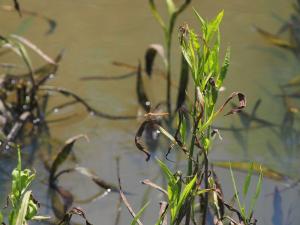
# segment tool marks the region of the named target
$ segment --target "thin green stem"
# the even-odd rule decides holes
[[[167,62],[166,66],[167,78],[166,96],[167,104],[167,110],[170,116],[170,120],[168,121],[172,121],[172,116],[171,96],[171,47],[172,37],[171,39],[172,34],[168,28],[168,31],[166,31],[165,37],[167,56],[166,54]]]

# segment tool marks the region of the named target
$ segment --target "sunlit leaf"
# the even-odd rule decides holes
[[[23,225],[25,221],[25,219],[27,212],[29,202],[31,194],[31,191],[27,191],[24,195],[22,199],[21,206],[17,216],[15,225]]]
[[[52,64],[56,64],[56,63],[51,57],[46,54],[39,48],[37,46],[27,39],[23,37],[18,35],[12,34],[11,37],[15,38],[17,40],[28,47],[36,53],[43,59],[47,62]]]
[[[219,77],[217,79],[216,84],[217,88],[221,88],[222,85],[227,73],[229,67],[230,61],[230,48],[227,48],[225,58],[222,66],[221,69]]]
[[[177,207],[178,213],[179,211],[188,197],[192,195],[192,191],[197,179],[197,175],[195,175],[191,181],[186,185],[181,194],[178,202]]]

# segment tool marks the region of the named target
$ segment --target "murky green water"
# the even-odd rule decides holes
[[[136,99],[134,78],[116,81],[80,81],[81,77],[93,75],[116,75],[127,73],[126,69],[113,66],[111,61],[119,61],[135,65],[143,58],[145,50],[150,43],[162,43],[162,33],[152,16],[146,1],[134,0],[123,0],[113,1],[109,0],[37,1],[30,0],[22,2],[24,8],[39,12],[57,21],[57,28],[53,34],[46,36],[47,26],[44,21],[26,16],[21,19],[16,14],[0,11],[1,35],[17,32],[30,40],[50,55],[55,56],[61,49],[65,49],[65,56],[59,69],[58,75],[51,83],[74,91],[100,110],[117,115],[135,115],[139,109]],[[225,9],[225,17],[221,27],[223,50],[230,44],[232,51],[232,60],[224,94],[224,98],[233,91],[238,90],[247,94],[249,112],[258,98],[263,99],[257,115],[270,121],[280,124],[283,119],[285,110],[280,98],[273,97],[280,92],[278,86],[300,72],[299,63],[292,53],[268,45],[253,29],[254,24],[273,32],[277,31],[281,24],[277,17],[287,19],[292,12],[292,1],[268,0],[243,1],[239,0],[196,0],[192,4],[204,18],[211,18],[221,10]],[[75,106],[57,114],[60,116],[71,115],[75,109],[77,116],[69,121],[51,124],[50,128],[53,139],[63,141],[76,134],[83,133],[89,136],[90,142],[78,141],[75,149],[80,165],[90,168],[106,181],[117,183],[115,158],[119,155],[123,188],[133,193],[128,197],[135,209],[140,208],[145,188],[138,181],[148,178],[154,178],[159,171],[154,162],[144,162],[144,156],[134,146],[134,136],[140,121],[113,121],[85,115],[82,108]],[[269,128],[240,133],[222,132],[223,142],[217,141],[210,157],[213,160],[255,160],[292,177],[298,180],[300,156],[298,132],[289,150],[283,145],[281,141]],[[87,204],[78,204],[87,211],[87,216],[93,224],[114,224],[118,194],[112,193],[107,196]],[[273,206],[273,197],[265,195],[274,191],[274,187],[285,188],[284,184],[265,179],[263,191],[255,212],[260,224],[272,224]],[[66,175],[61,183],[68,188],[81,200],[97,193],[98,189],[89,181],[77,175]],[[284,221],[293,220],[292,224],[299,224],[299,192],[296,188],[282,193],[284,214]],[[164,79],[156,77],[146,87],[153,102],[159,102],[165,94]],[[151,192],[151,204],[144,218],[145,224],[152,224],[158,213],[158,203],[161,197]],[[229,170],[216,169],[225,189],[225,196],[233,196]],[[194,27],[198,26],[190,6],[178,20],[178,25],[187,22]],[[237,115],[225,120],[220,119],[216,122],[220,126],[242,126]],[[46,186],[37,183],[35,188],[37,192],[37,198],[46,205]],[[174,65],[179,64],[177,41],[175,34],[173,53],[175,57]],[[131,219],[124,207],[120,224],[128,224]],[[9,184],[2,183],[1,199],[4,200]],[[42,172],[43,165],[37,158],[33,167]],[[240,186],[245,175],[237,173]],[[47,174],[39,174],[42,180],[47,180]],[[42,63],[39,59],[34,57],[36,66]],[[178,80],[178,75],[174,69],[174,79]],[[292,215],[287,216],[291,207]],[[54,100],[61,101],[60,97]]]

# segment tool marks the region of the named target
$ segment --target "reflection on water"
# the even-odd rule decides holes
[[[211,18],[221,9],[225,9],[225,17],[221,27],[224,46],[230,44],[232,51],[232,59],[224,97],[235,87],[247,94],[248,106],[245,113],[229,120],[218,119],[216,126],[220,128],[223,141],[217,141],[211,156],[212,160],[250,161],[255,160],[285,175],[291,185],[299,179],[299,117],[295,110],[298,106],[298,85],[292,85],[294,89],[279,88],[280,84],[291,84],[290,80],[300,71],[298,60],[294,55],[284,49],[276,48],[263,41],[253,27],[258,26],[269,31],[276,31],[283,25],[273,17],[289,18],[294,11],[291,7],[293,1],[268,0],[251,2],[234,0],[202,0],[191,3],[204,17]],[[51,56],[55,56],[61,49],[65,49],[65,55],[55,79],[51,80],[50,84],[61,86],[75,92],[91,105],[102,112],[117,115],[136,115],[138,110],[135,88],[135,76],[117,80],[96,80],[82,82],[81,78],[97,75],[104,77],[116,76],[130,72],[122,67],[112,65],[112,61],[119,61],[131,65],[137,65],[144,55],[144,51],[149,44],[162,42],[162,34],[151,14],[145,1],[131,0],[110,1],[106,0],[76,1],[55,1],[49,2],[31,0],[23,3],[26,12],[21,19],[16,14],[6,11],[0,11],[0,27],[3,34],[16,33],[25,36]],[[117,183],[116,166],[113,160],[116,156],[120,157],[121,176],[124,190],[130,190],[130,201],[135,209],[141,206],[142,193],[147,189],[138,182],[147,178],[154,178],[159,171],[152,161],[144,163],[144,156],[137,151],[134,145],[134,137],[140,121],[136,120],[108,120],[86,115],[83,107],[70,104],[69,108],[58,111],[52,120],[76,114],[69,120],[49,123],[53,151],[58,151],[64,140],[72,136],[82,133],[89,135],[90,143],[78,142],[74,149],[80,165],[92,169],[104,180],[113,183]],[[262,194],[255,212],[260,224],[272,224],[276,225],[299,224],[298,187],[280,192],[287,185],[265,178]],[[116,208],[119,196],[110,192],[106,197],[95,200],[88,204],[80,204],[87,212],[89,220],[96,225],[101,220],[103,224],[112,224],[116,215]],[[99,190],[81,177],[76,175],[70,175],[61,180],[62,185],[75,194],[75,198],[82,199],[97,194]],[[46,196],[44,181],[49,178],[39,157],[30,164],[42,175],[34,188],[41,203],[50,206]],[[150,81],[145,83],[146,92],[154,102],[160,102],[165,92],[163,77],[154,75]],[[10,183],[6,175],[15,160],[8,155],[1,155],[1,201],[5,198]],[[225,196],[233,196],[229,170],[216,169],[225,190]],[[154,193],[149,193],[153,200],[146,212],[144,221],[154,222],[152,216],[157,210],[156,200],[161,198]],[[179,19],[178,26],[188,21],[192,27],[197,27],[190,7]],[[44,151],[48,151],[48,141],[40,138],[33,143]],[[121,224],[129,224],[130,218],[123,210],[120,216]],[[59,96],[55,95],[51,104],[54,106],[64,102]],[[43,65],[39,58],[33,56],[34,67]],[[240,186],[244,178],[244,174],[236,172]],[[166,154],[168,147],[161,147],[156,154]],[[179,49],[175,44],[171,52],[178,56]],[[180,57],[174,59],[174,65],[180,65]],[[175,69],[173,73],[176,81],[180,78]],[[30,12],[37,12],[47,17],[35,16]],[[8,55],[4,63],[13,61],[12,57]],[[25,159],[33,159],[29,155]],[[174,44],[177,38],[174,34]]]

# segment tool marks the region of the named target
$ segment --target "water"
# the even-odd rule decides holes
[[[57,27],[54,33],[46,36],[47,25],[44,21],[26,16],[21,19],[15,14],[0,11],[1,34],[7,34],[17,32],[29,39],[51,56],[55,56],[61,49],[65,49],[65,56],[61,64],[56,78],[50,81],[49,84],[58,85],[74,91],[99,110],[116,115],[135,115],[139,109],[136,99],[134,78],[116,81],[80,81],[81,77],[96,75],[112,76],[127,73],[126,69],[113,66],[110,62],[117,61],[137,65],[139,59],[143,60],[145,50],[150,43],[162,43],[162,33],[152,16],[146,1],[130,0],[111,1],[107,0],[71,1],[28,1],[21,4],[24,8],[41,13],[57,20]],[[278,85],[286,82],[300,71],[298,61],[291,52],[273,47],[264,41],[253,29],[255,25],[274,33],[282,24],[276,17],[287,19],[293,11],[292,1],[268,0],[243,1],[237,0],[202,0],[191,3],[204,18],[213,18],[221,9],[225,9],[225,15],[221,28],[223,49],[231,45],[232,59],[223,99],[233,91],[238,90],[247,94],[248,105],[247,110],[249,112],[258,98],[263,99],[257,115],[276,123],[281,123],[284,115],[284,108],[279,98],[274,98],[274,94],[280,93]],[[52,139],[57,150],[66,138],[82,133],[87,134],[90,140],[87,144],[83,139],[76,144],[75,151],[80,165],[92,169],[103,179],[116,184],[117,180],[115,157],[120,157],[121,176],[123,188],[135,194],[128,196],[135,210],[141,207],[142,196],[146,188],[139,183],[140,180],[154,178],[159,171],[154,161],[144,162],[144,155],[135,148],[134,135],[141,121],[117,121],[107,120],[87,115],[80,106],[72,106],[67,109],[57,113],[57,117],[72,115],[75,110],[77,114],[66,122],[50,124]],[[214,149],[210,156],[211,160],[255,160],[292,177],[299,178],[299,168],[300,156],[297,145],[290,149],[286,148],[275,134],[269,129],[261,129],[237,134],[244,137],[236,139],[236,134],[222,131],[223,141],[216,141]],[[114,224],[118,195],[110,192],[107,196],[88,204],[78,204],[86,210],[89,220],[94,224]],[[273,198],[265,195],[274,191],[275,185],[282,189],[284,184],[265,179],[263,190],[255,212],[260,224],[272,224]],[[61,184],[72,191],[78,199],[84,199],[98,192],[98,188],[88,180],[79,175],[64,175]],[[291,219],[295,225],[299,219],[299,207],[297,203],[299,199],[298,188],[282,193],[284,214],[284,221]],[[152,101],[158,103],[165,94],[164,80],[159,77],[155,77],[145,86]],[[162,196],[153,191],[151,195],[151,203],[143,219],[146,224],[152,224],[158,214],[158,203]],[[225,189],[225,196],[233,196],[229,171],[221,169],[216,169]],[[188,22],[192,28],[198,25],[190,6],[178,20],[178,25]],[[226,119],[221,118],[216,121],[219,126],[242,126],[237,115]],[[42,163],[36,157],[33,166],[38,172],[41,180],[46,180],[48,175],[44,172]],[[42,203],[46,203],[46,193],[42,191],[43,184],[36,182],[35,186],[37,197]],[[174,65],[179,65],[177,40],[175,34],[172,52],[175,61]],[[131,219],[124,206],[120,224],[128,224]],[[1,181],[3,203],[9,187],[9,183]],[[239,185],[242,185],[244,175],[236,172]],[[34,66],[41,65],[42,61],[33,55]],[[62,101],[61,97],[55,96],[52,105]],[[178,74],[175,66],[173,79],[178,80]],[[292,215],[288,216],[289,207],[293,209]],[[270,145],[277,150],[272,152]],[[0,1],[4,4],[11,1]]]

